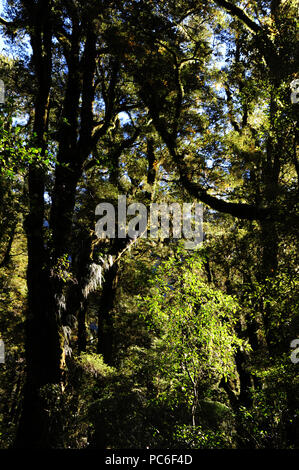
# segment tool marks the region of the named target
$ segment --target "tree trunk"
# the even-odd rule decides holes
[[[103,283],[98,316],[98,336],[97,353],[102,354],[105,362],[109,365],[113,365],[113,324],[112,311],[114,304],[118,279],[118,264],[116,263],[105,272],[105,279]]]
[[[48,384],[59,384],[61,379],[60,363],[61,359],[61,351],[58,327],[58,320],[53,311],[50,295],[49,273],[47,267],[47,258],[44,242],[44,184],[45,176],[44,171],[32,164],[29,169],[29,214],[25,224],[28,244],[28,263],[27,274],[28,296],[28,308],[26,322],[26,361],[27,373],[25,386],[23,407],[15,443],[16,447],[44,448],[54,446],[56,442],[55,434],[51,433],[51,417],[46,410],[45,401],[41,394],[41,388]],[[46,145],[46,134],[48,121],[52,60],[52,36],[50,19],[51,1],[40,1],[36,4],[24,3],[31,22],[31,43],[33,51],[33,60],[37,83],[37,93],[35,103],[34,137],[32,144],[36,147],[41,148],[41,156],[45,155]]]

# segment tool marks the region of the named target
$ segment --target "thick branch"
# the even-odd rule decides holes
[[[181,174],[181,182],[189,194],[193,196],[202,202],[208,205],[210,208],[223,213],[226,213],[239,218],[249,220],[263,220],[271,215],[271,210],[266,208],[260,208],[249,204],[241,203],[237,203],[227,202],[214,196],[208,194],[206,190],[201,187],[200,185],[189,180],[187,176]]]
[[[115,106],[116,86],[117,86],[119,69],[120,65],[117,60],[112,64],[111,77],[109,85],[107,92],[103,90],[103,98],[105,102],[105,113],[104,120],[100,123],[94,127],[92,136],[93,140],[93,145],[95,145],[100,138],[107,132],[111,124],[113,118],[113,114],[115,110]]]
[[[215,3],[224,8],[230,13],[234,16],[238,18],[245,26],[255,34],[256,41],[256,45],[263,56],[268,66],[274,77],[278,76],[277,75],[277,68],[280,62],[280,58],[274,45],[268,36],[265,29],[260,26],[251,19],[243,10],[232,3],[228,1],[224,0],[215,0]]]
[[[96,35],[91,30],[87,35],[83,57],[82,63],[83,77],[82,102],[81,111],[81,126],[79,144],[78,144],[81,162],[83,162],[88,155],[92,147],[92,135],[94,124],[93,113],[94,91],[94,86],[93,84],[96,67]]]
[[[232,3],[228,1],[224,0],[215,0],[215,1],[219,6],[223,7],[229,12],[233,15],[239,18],[251,31],[255,33],[259,33],[263,31],[262,28],[249,17],[246,14],[243,10]]]
[[[19,27],[20,29],[21,23],[18,21],[8,21],[1,17],[0,18],[0,25],[4,26],[9,32],[15,32]]]
[[[226,100],[228,108],[228,116],[231,123],[233,127],[236,132],[240,133],[240,128],[238,123],[235,119],[233,114],[232,99],[232,94],[229,87],[227,83],[225,83],[224,86],[226,93],[227,100]]]
[[[242,219],[253,220],[263,220],[266,218],[271,216],[273,211],[267,208],[259,208],[259,207],[244,203],[238,203],[228,202],[211,195],[207,193],[207,190],[203,188],[197,183],[192,182],[189,176],[187,168],[183,160],[182,155],[178,154],[176,150],[176,143],[165,127],[162,120],[158,119],[153,115],[153,120],[156,128],[167,146],[170,153],[178,169],[181,183],[188,192],[191,195],[200,201],[208,205],[210,208],[220,212],[229,214]]]

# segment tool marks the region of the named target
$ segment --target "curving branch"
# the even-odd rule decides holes
[[[1,26],[5,27],[7,31],[11,33],[15,33],[22,25],[20,21],[8,21],[1,17],[0,18],[0,26]]]
[[[276,77],[279,66],[280,61],[280,57],[273,43],[267,34],[266,30],[254,21],[240,8],[231,2],[226,0],[214,0],[216,4],[224,8],[228,12],[237,18],[251,31],[255,34],[256,41],[256,45],[263,56],[270,70],[274,77]]]
[[[164,141],[172,158],[178,170],[180,181],[183,186],[191,196],[208,205],[211,209],[237,217],[241,219],[252,220],[264,220],[268,218],[279,219],[279,215],[275,214],[272,208],[261,207],[245,203],[240,203],[228,202],[215,196],[208,194],[207,190],[199,184],[192,181],[182,155],[177,152],[177,147],[176,140],[168,131],[163,120],[159,119],[159,118],[152,109],[151,103],[147,102],[148,106],[153,119],[154,124],[158,133]]]
[[[263,30],[261,26],[260,26],[251,19],[242,9],[235,5],[231,2],[226,0],[215,0],[215,3],[224,8],[230,13],[240,19],[244,24],[248,28],[253,32],[255,33],[259,33],[263,32]]]

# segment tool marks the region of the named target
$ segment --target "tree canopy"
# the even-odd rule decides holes
[[[5,101],[0,106],[0,338],[5,342],[5,363],[0,365],[0,392],[9,399],[0,403],[0,439],[4,448],[187,448],[299,448],[298,366],[291,342],[299,336],[297,235],[298,231],[298,101],[295,89],[291,97],[291,84],[298,79],[298,6],[294,0],[225,1],[187,0],[181,1],[131,0],[122,2],[111,0],[6,0],[0,20],[3,49],[0,56],[0,77],[5,87]],[[128,204],[202,204],[204,238],[194,251],[173,236],[97,238],[95,208],[102,202],[119,209],[118,196],[125,196]]]

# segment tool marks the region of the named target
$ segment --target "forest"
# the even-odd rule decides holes
[[[291,0],[7,0],[0,3],[0,449],[299,449],[298,187],[299,181],[298,138],[299,84],[298,1]],[[199,243],[187,242],[197,225],[189,213],[184,220],[190,229],[178,231],[180,209],[186,207],[201,208],[201,234]],[[158,214],[158,230],[149,231],[148,220],[142,226],[140,212],[153,206],[172,209],[168,215]],[[101,236],[97,227],[104,229],[114,221],[113,236]],[[127,211],[125,223],[120,224],[123,198]]]

